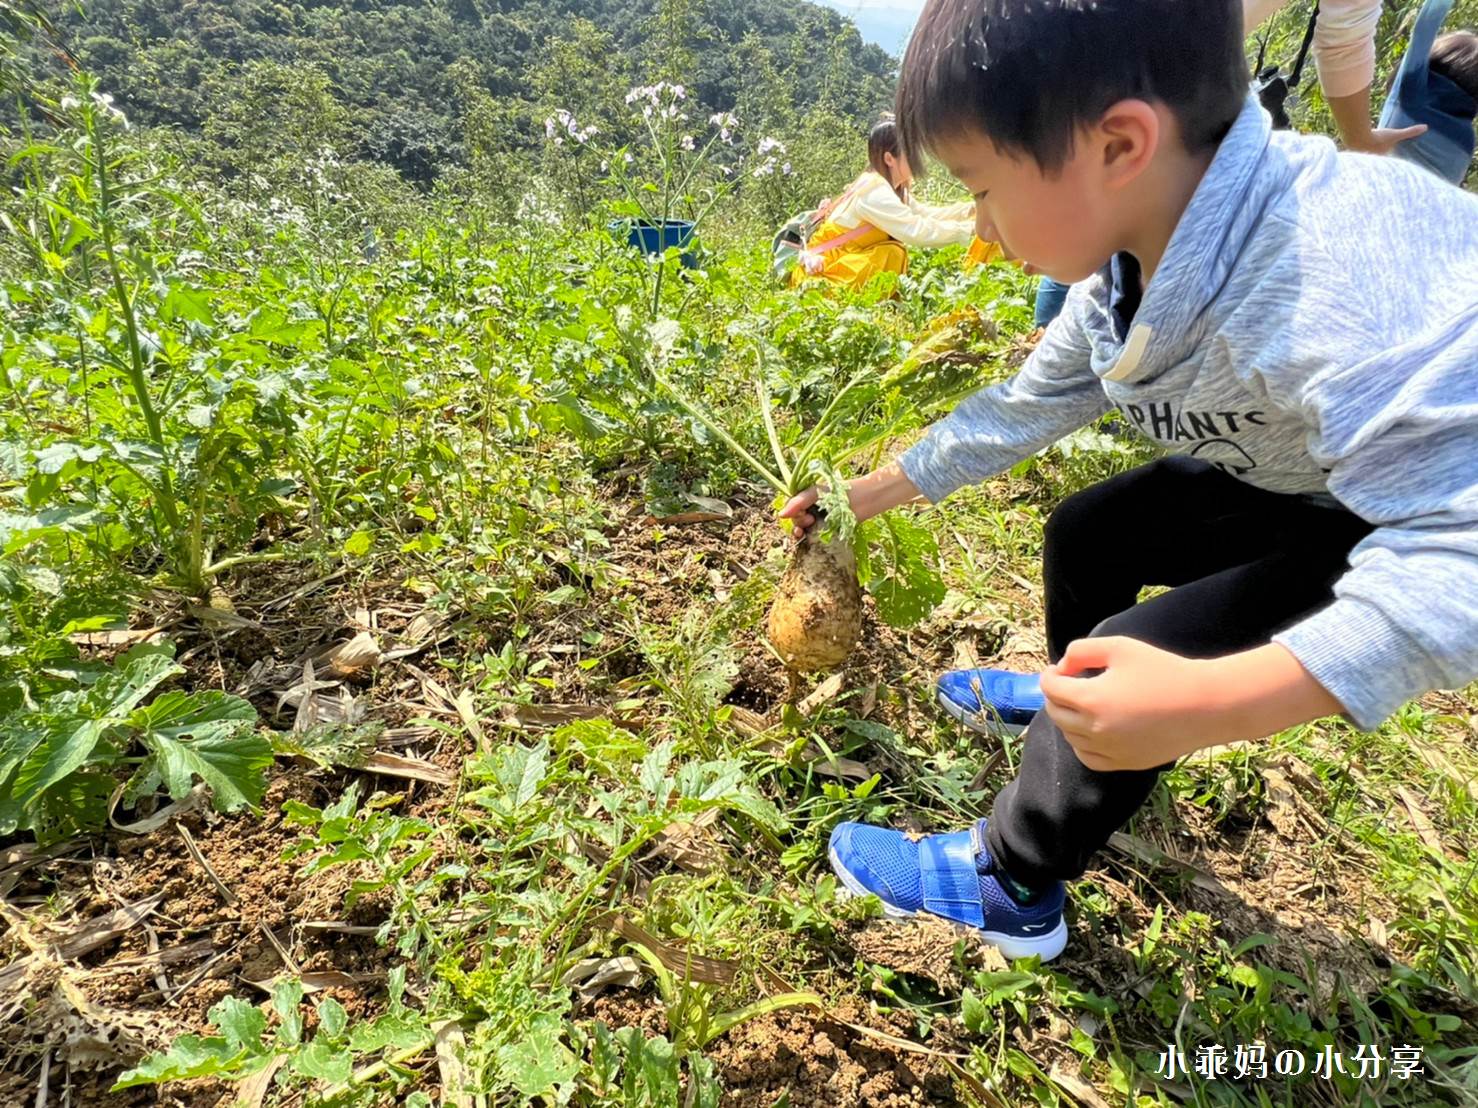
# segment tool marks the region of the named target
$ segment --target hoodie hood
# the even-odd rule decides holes
[[[1095,344],[1094,372],[1105,381],[1129,384],[1151,381],[1163,368],[1181,363],[1202,339],[1204,312],[1216,299],[1261,220],[1267,202],[1292,175],[1292,170],[1268,172],[1273,163],[1271,119],[1253,95],[1249,95],[1176,227],[1156,271],[1146,289],[1126,335],[1114,334],[1119,324],[1112,309],[1114,277],[1112,262],[1086,284],[1095,309],[1090,327],[1108,341]]]

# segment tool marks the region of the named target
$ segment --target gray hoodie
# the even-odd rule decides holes
[[[1362,727],[1372,728],[1410,697],[1436,687],[1457,687],[1478,677],[1478,199],[1407,163],[1337,151],[1326,139],[1272,132],[1264,111],[1250,97],[1178,224],[1125,335],[1110,308],[1111,269],[1073,287],[1066,308],[1015,377],[967,398],[900,459],[905,473],[932,502],[1008,467],[1116,407],[1144,434],[1173,453],[1194,455],[1261,489],[1334,499],[1377,528],[1353,550],[1331,604],[1276,636]]]

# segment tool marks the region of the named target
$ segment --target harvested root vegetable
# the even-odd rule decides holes
[[[841,489],[848,481],[843,469],[860,456],[879,451],[898,428],[976,386],[976,370],[960,370],[938,349],[928,349],[890,376],[909,387],[907,398],[892,384],[885,391],[873,366],[862,367],[835,394],[812,428],[790,436],[793,445],[787,450],[774,420],[764,364],[764,344],[756,341],[757,371],[752,383],[774,464],[760,460],[701,404],[694,401],[666,377],[657,359],[649,366],[652,379],[675,403],[752,468],[778,495],[775,507],[809,487]],[[851,654],[861,636],[862,598],[852,541],[865,542],[846,497],[834,497],[814,508],[818,521],[825,516],[829,541],[823,541],[819,527],[796,547],[770,609],[767,624],[770,641],[793,674],[836,668]],[[894,611],[905,611],[910,626],[939,600],[932,595],[909,606],[897,601],[918,599],[920,579],[932,574],[917,550],[933,542],[925,534],[910,545],[896,540],[867,554],[874,578],[882,565],[896,570],[898,561],[911,557],[906,573],[889,573]],[[962,345],[966,323],[992,335],[994,325],[971,309],[968,316],[950,316],[944,323],[962,332],[949,340]],[[662,332],[670,336],[676,324],[668,323]],[[940,597],[944,588],[933,573]]]
[[[798,672],[810,672],[837,667],[850,655],[860,636],[862,620],[862,599],[853,551],[847,542],[824,542],[808,537],[795,548],[790,564],[777,589],[767,621],[768,636],[788,667]]]

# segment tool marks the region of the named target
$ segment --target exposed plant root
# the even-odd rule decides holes
[[[862,616],[862,600],[852,548],[844,542],[825,543],[809,538],[797,545],[790,564],[779,585],[767,621],[768,636],[789,669],[803,673],[834,668],[846,660],[860,639]]]

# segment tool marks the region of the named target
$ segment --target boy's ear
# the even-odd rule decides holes
[[[1158,149],[1164,134],[1164,124],[1154,106],[1141,99],[1124,99],[1110,106],[1100,118],[1097,137],[1103,160],[1101,168],[1105,184],[1112,188],[1122,187],[1136,180],[1149,165]]]

